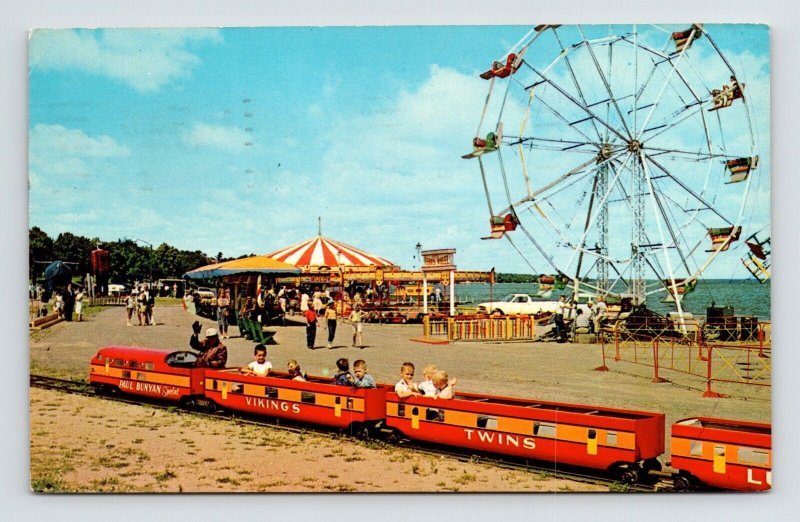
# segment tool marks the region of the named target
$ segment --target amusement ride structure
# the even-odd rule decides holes
[[[741,239],[750,249],[741,262],[762,282],[769,278],[769,245],[768,232],[749,230],[758,178],[769,174],[759,168],[759,152],[744,71],[737,71],[702,25],[694,24],[674,32],[658,26],[536,26],[480,76],[487,81],[488,93],[471,151],[462,157],[478,163],[489,209],[490,233],[485,239],[507,238],[536,274],[544,272],[541,283],[573,286],[575,295],[631,296],[635,305],[654,297],[673,300],[681,313],[681,297],[692,290],[711,264]]]

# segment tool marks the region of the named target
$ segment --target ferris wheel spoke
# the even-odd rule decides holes
[[[584,40],[584,45],[592,59],[599,77],[600,78],[612,104],[629,139],[632,139],[633,137],[615,97],[610,85],[599,63],[592,47],[588,42],[581,26],[579,24],[578,29]]]
[[[658,197],[658,193],[654,183],[643,151],[640,151],[640,163],[644,172],[647,183],[649,187],[650,197],[653,207],[653,214],[655,215],[657,228],[662,241],[662,251],[669,275],[674,281],[674,274],[672,265],[668,251],[669,245],[667,243],[662,224],[667,228],[672,241],[671,245],[676,249],[686,270],[690,273],[689,267],[675,235],[675,233],[661,201]]]
[[[568,56],[565,56],[565,62],[570,73],[570,76],[582,102],[585,106],[590,107],[586,100],[586,99],[578,81],[571,63]],[[592,125],[596,133],[598,142],[603,142],[602,137],[595,121],[591,119]],[[556,31],[553,33],[563,53],[565,49]]]
[[[709,153],[676,149],[669,149],[649,146],[645,144],[642,148],[651,157],[659,156],[667,154],[672,154],[680,156],[685,156],[689,159],[699,161],[719,159],[730,159],[734,157],[734,155],[717,153]]]
[[[579,128],[576,126],[571,124],[567,118],[566,118],[559,112],[554,108],[545,100],[538,96],[537,102],[543,106],[551,113],[555,116],[567,126],[567,128],[572,129],[579,134],[588,142],[590,142],[600,147],[601,140],[595,141],[591,138]]]
[[[576,167],[549,183],[538,189],[533,191],[531,194],[511,205],[512,206],[517,206],[529,202],[536,201],[537,198],[551,189],[558,186],[563,183],[571,177],[579,173],[594,163],[595,165],[589,172],[596,169],[596,168],[607,160],[599,164],[596,157],[593,158]]]
[[[667,177],[673,181],[700,203],[704,208],[712,212],[721,218],[727,224],[732,224],[732,221],[727,218],[719,212],[716,208],[683,182],[676,176],[671,173],[662,165],[651,157],[647,155],[647,159],[657,168],[664,173]]]
[[[627,138],[607,122],[595,114],[592,110],[579,100],[573,96],[551,79],[534,67],[530,66],[534,73],[541,77],[546,82],[553,87],[560,93],[588,115],[590,118],[594,119],[615,135],[624,141],[627,141]]]
[[[625,36],[623,40],[638,49],[645,51],[654,56],[650,56],[650,60],[653,66],[650,73],[650,77],[654,76],[656,72],[662,70],[661,64],[666,63],[671,65],[673,60],[675,60],[680,56],[673,56],[636,41],[632,41]],[[695,99],[695,103],[700,103],[701,99],[696,93],[694,88],[680,69],[676,69],[675,73],[681,81],[681,82],[689,91]],[[690,68],[695,69],[690,60],[685,60],[689,65]],[[661,58],[662,62],[656,62],[653,57]],[[643,91],[646,84],[639,90]]]
[[[667,86],[670,85],[670,81],[673,74],[678,71],[678,67],[685,55],[686,51],[686,46],[684,46],[674,61],[670,61],[671,68],[665,79],[652,107],[651,107],[649,112],[637,135],[637,136],[642,135],[654,113],[660,104]],[[691,38],[694,34],[694,28],[690,37]]]

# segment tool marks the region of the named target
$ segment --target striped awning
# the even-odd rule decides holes
[[[290,264],[279,261],[268,256],[260,255],[206,265],[187,272],[183,277],[197,279],[207,279],[226,276],[242,274],[266,274],[286,276],[301,274],[301,270]]]
[[[386,259],[364,251],[349,245],[321,236],[313,238],[268,254],[271,258],[297,266],[310,267],[324,266],[329,267],[396,267],[394,263]]]

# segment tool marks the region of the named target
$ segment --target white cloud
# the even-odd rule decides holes
[[[29,49],[29,68],[77,69],[113,78],[127,83],[137,90],[143,92],[157,91],[164,84],[189,75],[192,68],[200,64],[200,59],[185,48],[190,42],[204,40],[221,41],[219,30],[211,29],[158,30],[134,29],[74,30],[55,29],[40,29],[31,33]]]
[[[36,157],[47,156],[54,158],[72,159],[89,157],[106,158],[125,156],[130,154],[130,148],[119,144],[110,136],[104,135],[93,137],[88,135],[80,129],[68,129],[60,125],[38,124],[30,131],[30,143],[31,155]]]
[[[229,126],[222,126],[197,123],[192,129],[183,135],[184,142],[194,146],[207,146],[232,151],[236,151],[245,149],[247,143],[252,143],[252,137],[241,128]]]

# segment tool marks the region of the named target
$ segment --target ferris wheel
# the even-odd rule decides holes
[[[478,163],[489,212],[489,239],[507,239],[544,282],[559,281],[573,287],[576,294],[632,296],[636,305],[655,297],[676,301],[679,311],[681,296],[693,290],[703,273],[737,241],[754,232],[746,228],[751,187],[758,172],[758,150],[746,85],[701,24],[694,24],[676,31],[657,26],[622,27],[538,25],[479,76],[487,81],[488,91],[471,151],[462,157]]]

